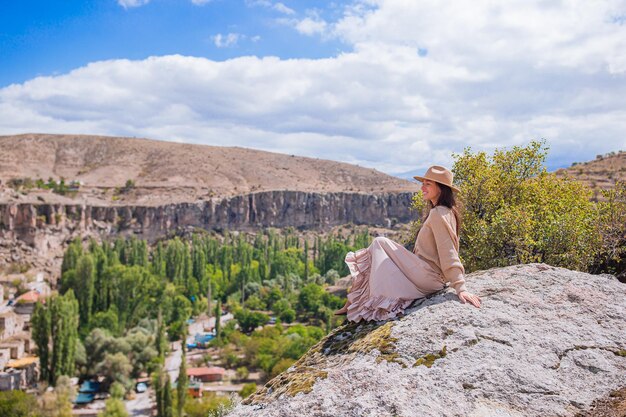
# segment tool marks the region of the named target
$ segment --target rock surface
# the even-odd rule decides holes
[[[401,319],[385,322],[348,324],[336,329],[291,367],[235,408],[228,416],[566,416],[585,415],[599,399],[626,385],[626,286],[610,275],[596,276],[541,264],[531,264],[482,271],[468,275],[468,288],[481,297],[483,304],[480,309],[461,304],[450,289],[416,302]]]

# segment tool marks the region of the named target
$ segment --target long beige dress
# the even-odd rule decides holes
[[[416,239],[414,252],[409,251],[401,245],[385,237],[376,237],[369,247],[348,253],[345,258],[353,279],[351,291],[347,294],[350,303],[347,314],[348,320],[356,322],[363,320],[384,320],[394,318],[404,311],[414,300],[424,297],[443,288],[447,282],[459,293],[465,290],[463,274],[464,270],[458,255],[458,238],[456,234],[456,220],[451,210],[441,205],[431,210]]]

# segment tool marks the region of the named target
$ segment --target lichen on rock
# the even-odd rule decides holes
[[[482,271],[466,275],[469,290],[480,296],[483,302],[480,309],[460,303],[453,291],[448,290],[416,303],[406,310],[402,318],[385,322],[349,323],[336,329],[314,346],[287,371],[271,381],[249,401],[236,407],[231,416],[379,416],[460,416],[483,415],[518,416],[597,416],[598,404],[614,409],[614,392],[624,393],[626,369],[626,286],[613,277],[605,275],[593,275],[542,264],[528,264]]]

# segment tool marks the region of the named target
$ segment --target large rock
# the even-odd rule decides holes
[[[468,288],[481,297],[483,304],[480,309],[461,304],[451,289],[414,303],[403,318],[387,322],[348,324],[335,330],[316,345],[299,361],[233,410],[230,416],[556,416],[572,416],[590,411],[595,400],[608,397],[611,392],[626,385],[626,286],[609,275],[596,276],[540,264],[530,264],[482,271],[468,275]]]

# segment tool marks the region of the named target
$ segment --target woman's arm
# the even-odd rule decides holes
[[[432,214],[433,216],[431,227],[433,231],[441,268],[444,278],[455,290],[460,301],[463,303],[469,302],[476,307],[480,307],[480,298],[468,292],[465,286],[464,273],[464,269],[459,257],[453,238],[454,231],[452,225],[448,224],[441,214],[435,210]]]
[[[455,290],[457,295],[466,290],[464,276],[464,269],[460,259],[451,234],[454,233],[451,227],[437,210],[433,210],[430,215],[431,220],[430,225],[434,238],[440,267],[445,281],[449,283]]]

